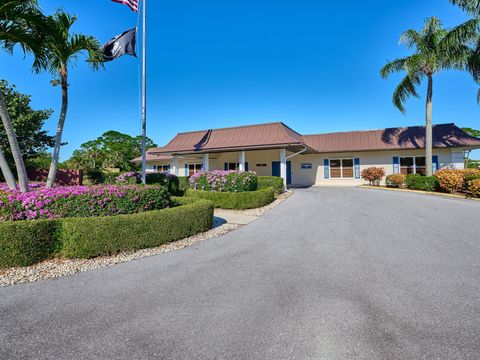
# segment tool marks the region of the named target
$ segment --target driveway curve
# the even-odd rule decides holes
[[[0,359],[367,359],[477,359],[480,352],[480,202],[416,194],[354,188],[309,188],[295,191],[292,197],[254,222],[238,230],[189,248],[58,279],[18,285],[0,289]]]

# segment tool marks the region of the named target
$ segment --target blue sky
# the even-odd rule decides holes
[[[466,19],[465,14],[447,0],[417,0],[387,1],[383,0],[330,2],[314,0],[241,0],[170,1],[148,0],[148,135],[161,146],[178,132],[201,129],[276,121],[282,121],[301,133],[313,133],[424,124],[424,86],[420,91],[422,98],[408,101],[406,116],[402,114],[391,105],[391,95],[401,75],[382,81],[378,71],[387,61],[407,54],[408,50],[398,44],[399,35],[407,28],[421,28],[425,18],[435,15],[441,18],[445,26],[454,26]],[[82,59],[70,72],[70,104],[64,137],[67,144],[62,151],[62,160],[67,159],[80,144],[112,129],[135,135],[140,134],[139,89],[138,77],[139,61],[131,56],[107,64],[105,71],[91,72]],[[137,15],[124,6],[107,0],[39,0],[45,13],[52,13],[58,6],[79,17],[74,31],[96,36],[103,43],[119,33],[136,25]],[[477,87],[468,75],[460,72],[447,72],[436,77],[434,85],[434,123],[454,122],[461,126],[480,128],[480,108],[475,99]],[[35,75],[30,71],[31,59],[18,52],[13,56],[0,54],[0,76],[17,85],[18,90],[31,94],[34,108],[54,108],[55,113],[45,126],[54,133],[61,101],[59,88],[51,87],[49,74]],[[480,150],[474,156],[480,159]]]

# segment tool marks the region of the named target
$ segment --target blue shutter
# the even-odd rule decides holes
[[[188,163],[185,163],[185,176],[188,177],[189,175],[189,170],[188,172],[189,167],[188,169]]]
[[[359,158],[355,158],[354,161],[354,167],[355,179],[360,179],[360,160]]]
[[[393,173],[395,173],[395,174],[400,172],[399,169],[399,157],[393,157]]]
[[[324,178],[327,179],[329,178],[329,159],[324,159]]]
[[[248,162],[245,162],[245,171],[248,171],[249,169]]]
[[[225,162],[224,165],[224,169],[226,172],[229,168],[228,162]]]
[[[171,166],[172,165],[168,164],[168,173],[171,174]]]
[[[432,158],[432,172],[435,173],[438,169],[439,171],[439,160],[437,155],[433,155]]]

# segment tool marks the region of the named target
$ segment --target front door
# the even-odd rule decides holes
[[[281,176],[280,171],[280,161],[273,161],[272,164],[272,176],[276,176],[279,177]],[[291,161],[287,161],[287,185],[291,184]]]

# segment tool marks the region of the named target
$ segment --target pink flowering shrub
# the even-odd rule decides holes
[[[142,179],[141,174],[140,174],[136,172],[125,172],[116,177],[115,183],[117,184],[126,185],[131,185],[140,184]]]
[[[129,185],[125,186],[107,185],[103,186],[81,186],[57,187],[50,189],[43,187],[38,187],[24,194],[18,191],[0,190],[0,220],[22,220],[49,219],[71,217],[94,217],[136,213],[145,211],[162,209],[170,206],[170,199],[166,187]]]
[[[227,171],[219,170],[215,170],[206,172],[193,174],[189,179],[189,183],[193,189],[207,191],[230,192],[238,192],[253,191],[257,190],[257,175],[253,172],[247,172],[231,170]]]

